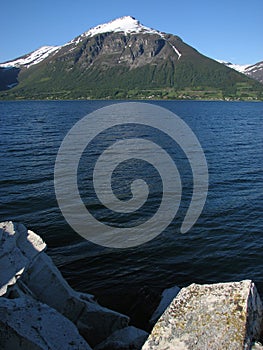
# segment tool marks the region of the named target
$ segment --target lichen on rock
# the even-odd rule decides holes
[[[262,318],[263,312],[262,303],[253,282],[249,280],[245,280],[240,282],[222,283],[207,285],[201,285],[193,284],[186,288],[182,289],[155,325],[148,339],[144,345],[143,350],[157,349],[190,350],[202,350],[206,349],[213,350],[243,350],[250,349],[254,340],[259,338],[262,327]]]

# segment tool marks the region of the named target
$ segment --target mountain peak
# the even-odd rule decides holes
[[[86,36],[92,36],[108,32],[124,32],[125,34],[130,33],[136,33],[145,32],[155,34],[159,34],[160,32],[151,28],[144,26],[137,20],[134,17],[130,16],[125,16],[118,18],[109,22],[102,24],[92,28],[83,34]]]

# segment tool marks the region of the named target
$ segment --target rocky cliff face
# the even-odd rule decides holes
[[[183,45],[182,40],[178,37],[165,34],[160,35],[158,34],[139,34],[127,36],[121,33],[104,33],[91,38],[85,38],[77,48],[73,43],[71,48],[68,47],[61,50],[53,60],[57,59],[69,63],[68,70],[77,64],[83,69],[91,68],[92,65],[98,65],[103,69],[107,69],[118,65],[125,66],[131,69],[144,66],[148,64],[157,64],[164,60],[168,59],[176,63],[180,57],[180,51],[176,52],[175,45]],[[69,50],[73,50],[69,55]]]

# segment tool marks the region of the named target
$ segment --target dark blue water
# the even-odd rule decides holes
[[[263,295],[263,211],[263,103],[229,102],[175,101],[151,102],[169,109],[181,117],[192,129],[198,138],[205,152],[209,169],[209,192],[203,212],[194,227],[185,235],[180,234],[178,229],[183,213],[183,207],[174,221],[159,237],[141,246],[122,250],[103,248],[85,240],[72,230],[63,217],[56,202],[53,179],[56,156],[61,143],[66,134],[77,121],[90,112],[113,102],[97,101],[76,101],[24,102],[0,102],[1,137],[0,142],[1,161],[0,176],[0,221],[7,220],[19,221],[42,236],[48,245],[48,252],[71,285],[78,290],[94,293],[100,298],[112,295],[113,299],[125,295],[135,295],[144,285],[156,291],[175,285],[184,286],[193,282],[200,283],[239,280],[247,278],[254,280],[259,290]],[[80,179],[85,177],[85,166],[80,167]],[[153,207],[160,202],[153,195],[151,201]],[[90,207],[95,212],[101,209],[91,202]],[[136,167],[135,163],[129,166],[132,172]]]

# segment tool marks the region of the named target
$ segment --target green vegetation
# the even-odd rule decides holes
[[[69,89],[59,90],[47,92],[48,91],[31,91],[20,89],[17,91],[1,92],[0,98],[4,100],[19,100],[23,99],[42,100],[56,100],[77,99],[82,100],[91,99],[95,99],[138,100],[150,99],[171,100],[181,99],[192,100],[233,100],[248,101],[246,100],[263,101],[263,96],[262,91],[253,89],[249,84],[241,83],[234,88],[236,89],[223,90],[218,88],[204,87],[195,87],[197,88],[186,87],[181,89],[169,88],[142,89],[138,88],[130,89],[105,88],[83,89],[77,89],[73,91]]]

